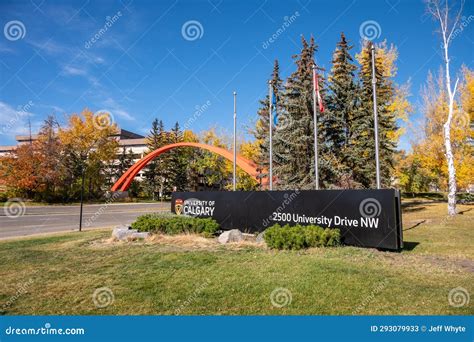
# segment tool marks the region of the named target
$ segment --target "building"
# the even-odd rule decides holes
[[[128,131],[124,129],[119,128],[117,133],[110,137],[117,140],[119,145],[118,153],[122,153],[124,147],[128,153],[131,149],[133,156],[134,163],[140,159],[145,156],[147,149],[146,138],[139,134]],[[36,140],[38,136],[37,134],[30,135],[20,135],[15,137],[18,145],[4,146],[0,146],[0,157],[5,156],[11,154],[15,150],[17,146],[28,144]],[[136,176],[139,180],[143,179],[143,170]]]

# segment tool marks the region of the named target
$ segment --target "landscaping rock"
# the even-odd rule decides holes
[[[222,244],[224,244],[232,242],[239,242],[243,240],[245,240],[241,231],[237,229],[231,229],[233,230],[226,231],[221,234],[218,238],[218,242]]]
[[[118,240],[122,240],[126,239],[132,235],[132,234],[137,233],[137,230],[135,229],[129,229],[129,227],[127,226],[119,226],[115,228],[114,229],[112,233],[112,237]]]
[[[130,236],[131,239],[144,239],[148,237],[149,235],[149,233],[147,232],[135,232],[137,233],[132,233]]]
[[[261,243],[265,242],[264,237],[264,232],[260,232],[257,236],[256,239],[256,243]]]

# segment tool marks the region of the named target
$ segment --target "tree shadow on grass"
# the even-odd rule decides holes
[[[402,230],[405,231],[410,230],[416,228],[427,221],[426,219],[424,220],[422,220],[416,223],[412,226],[404,229]]]
[[[421,211],[427,209],[427,207],[434,205],[437,203],[441,203],[443,201],[426,201],[420,200],[422,201],[403,202],[401,206],[402,208],[402,212],[405,213],[409,213]]]
[[[402,205],[402,213],[410,213],[422,211],[426,209],[426,207],[425,206],[413,207],[405,207],[404,209]]]
[[[471,208],[458,212],[458,214],[464,215],[463,214],[472,210],[474,208]]]

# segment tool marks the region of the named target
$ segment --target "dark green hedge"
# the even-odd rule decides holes
[[[202,234],[206,236],[210,236],[216,233],[219,228],[219,226],[217,222],[211,218],[196,218],[185,216],[154,214],[147,214],[138,217],[136,221],[132,223],[131,227],[141,232],[162,233],[171,235],[183,233],[195,233]]]
[[[336,246],[340,244],[340,231],[336,229],[323,228],[315,225],[303,226],[300,225],[292,226],[287,225],[283,226],[276,224],[265,230],[264,239],[267,244],[270,248],[281,249],[293,249],[295,250],[312,247],[321,247]]]
[[[441,192],[401,192],[402,198],[422,198],[434,200],[439,200],[441,201],[446,200],[446,194]]]
[[[456,196],[457,201],[460,203],[474,203],[474,193],[457,193]]]
[[[447,193],[443,192],[421,192],[417,193],[409,192],[402,192],[402,198],[423,198],[427,199],[443,201],[447,201]],[[474,194],[465,192],[458,192],[456,195],[456,200],[461,203],[470,203],[474,202]]]

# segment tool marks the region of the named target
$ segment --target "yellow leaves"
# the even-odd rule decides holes
[[[395,85],[392,81],[394,92],[391,96],[391,98],[387,100],[389,104],[387,109],[389,113],[393,114],[394,120],[399,120],[408,121],[409,115],[413,112],[413,108],[408,99],[410,95],[409,91],[410,87],[410,81],[400,86]],[[396,65],[396,61],[398,57],[398,52],[396,48],[392,43],[389,47],[386,41],[381,42],[383,43],[376,44],[376,64],[378,72],[382,74],[383,79],[388,80],[392,79],[396,76],[397,70]],[[361,72],[366,82],[372,79],[371,56],[371,47],[366,41],[360,53],[356,55],[356,59],[361,66]],[[397,143],[402,135],[404,134],[404,130],[398,129],[399,130],[389,131],[385,134],[392,142]],[[377,93],[382,91],[380,88]]]
[[[464,81],[460,88],[461,107],[462,109],[459,114],[459,125],[462,125],[468,132],[467,134],[471,139],[474,138],[473,131],[471,124],[474,120],[474,71],[467,68],[468,67],[463,67],[462,70],[464,78]]]
[[[226,148],[226,146],[222,139],[217,135],[215,128],[211,128],[211,129],[204,131],[201,135],[201,139],[203,143],[208,144],[214,146]]]
[[[210,152],[203,152],[201,156],[197,162],[199,171],[205,175],[205,180],[208,185],[217,184],[225,180],[232,179],[233,169],[233,163],[230,161]],[[201,133],[201,142],[207,144],[223,148],[232,151],[232,145],[225,142],[226,138],[225,136],[219,136],[214,128],[213,128]],[[238,167],[237,168],[237,189],[242,190],[248,190],[255,189],[257,182],[250,176]],[[252,160],[254,160],[259,151],[257,141],[251,142],[242,142],[238,148],[238,153],[245,158]],[[232,190],[232,182],[230,182],[225,185],[226,190]]]
[[[257,158],[259,153],[260,153],[258,141],[253,141],[249,142],[243,142],[240,147],[240,150],[239,154],[245,158],[254,161],[256,161]]]
[[[458,185],[465,188],[474,183],[474,147],[472,144],[472,140],[474,137],[474,133],[473,126],[471,125],[474,119],[474,71],[463,66],[462,70],[464,78],[464,81],[460,88],[461,105],[455,113],[454,124],[452,125],[456,128],[457,136],[457,140],[459,144],[459,156],[456,160],[457,164],[457,173]]]
[[[382,72],[385,77],[390,78],[395,77],[397,72],[396,64],[395,63],[398,57],[398,52],[395,46],[392,43],[388,48],[386,40],[381,43],[376,45],[376,58],[381,61],[382,67]]]
[[[198,142],[199,140],[198,136],[192,131],[190,130],[184,130],[183,135],[183,142]]]
[[[462,189],[466,188],[474,183],[474,157],[472,153],[464,155],[462,160],[458,160],[455,162],[456,170],[456,178],[458,183],[458,187]]]
[[[110,137],[118,133],[117,125],[110,121],[109,124],[104,124],[108,119],[104,117],[96,117],[89,109],[84,109],[80,115],[76,114],[72,114],[69,119],[69,124],[67,128],[59,130],[58,135],[60,140],[65,146],[74,151],[84,158],[90,153],[99,160],[108,161],[114,159],[118,145],[117,141]],[[103,112],[98,115],[106,115]]]
[[[393,113],[396,120],[401,120],[408,123],[409,115],[414,111],[412,106],[410,102],[408,101],[410,84],[408,81],[407,83],[401,86],[395,87],[395,94],[393,99],[388,108],[389,112]],[[388,132],[387,136],[390,140],[397,143],[402,135],[405,134],[405,129],[397,129],[399,130]]]
[[[397,142],[402,134],[404,134],[405,130],[404,129],[400,129],[396,131],[387,131],[386,135],[387,139],[388,139],[393,142]]]
[[[429,75],[427,87],[424,90],[423,96],[425,121],[425,138],[415,146],[413,153],[415,157],[419,159],[424,171],[432,177],[438,180],[438,184],[442,190],[446,189],[448,171],[445,154],[444,127],[448,113],[448,106],[444,84],[443,73],[440,72],[437,80],[433,80],[433,76]],[[450,131],[451,141],[455,161],[456,173],[456,179],[460,190],[464,189],[474,182],[474,169],[472,166],[474,163],[473,148],[469,141],[469,137],[472,137],[472,130],[469,126],[469,119],[466,113],[473,109],[474,99],[474,79],[472,70],[465,68],[463,70],[465,82],[460,86],[460,101],[455,103],[453,120]]]
[[[413,112],[413,108],[411,104],[408,100],[409,94],[410,83],[409,82],[401,86],[395,88],[395,95],[393,100],[389,107],[389,111],[395,113],[395,117],[404,121],[408,121],[409,114]]]
[[[398,51],[396,47],[391,43],[389,47],[385,39],[384,41],[380,43],[375,45],[376,66],[379,66],[379,72],[381,72],[384,77],[391,78],[396,76],[397,70],[395,63],[398,57]],[[371,50],[369,45],[366,42],[360,53],[356,54],[356,59],[362,66],[362,71],[367,77],[371,77],[372,71],[369,64],[364,62],[371,60]]]

